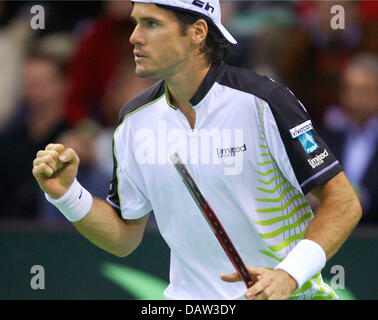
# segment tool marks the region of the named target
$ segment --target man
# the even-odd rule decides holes
[[[77,44],[76,49],[70,61],[68,72],[68,79],[70,84],[67,95],[66,114],[68,121],[72,124],[76,124],[88,117],[94,118],[104,126],[110,127],[114,125],[112,115],[109,110],[105,110],[102,101],[105,97],[106,91],[112,80],[125,62],[124,60],[132,60],[132,45],[124,40],[130,37],[133,29],[132,21],[129,18],[132,6],[128,1],[104,1],[104,11],[94,19],[86,28]]]
[[[290,31],[286,31],[285,38],[276,57],[276,67],[284,79],[286,83],[305,105],[311,105],[313,118],[321,121],[328,105],[340,103],[336,93],[340,85],[340,80],[347,61],[357,53],[363,51],[378,54],[376,35],[377,26],[376,22],[369,22],[364,16],[361,9],[365,6],[364,1],[338,1],[334,0],[326,1],[317,0],[315,1],[301,1],[298,5],[298,20],[302,22],[295,26]],[[332,13],[336,5],[343,7],[345,25],[343,29],[332,28],[330,23],[337,15]],[[373,13],[376,9],[371,8]],[[373,2],[373,7],[377,5]]]
[[[64,118],[65,69],[60,60],[53,56],[38,52],[33,52],[28,54],[22,67],[23,78],[22,101],[19,105],[15,106],[16,112],[13,118],[0,134],[0,175],[1,179],[0,186],[0,206],[1,210],[0,215],[2,219],[36,219],[40,208],[38,201],[40,197],[39,188],[30,174],[31,166],[35,153],[48,143],[57,139],[63,132],[69,128]]]
[[[136,74],[145,77],[158,77],[163,79],[125,105],[114,134],[114,173],[107,202],[92,197],[75,179],[79,160],[73,149],[66,149],[63,145],[51,144],[38,153],[34,165],[33,173],[49,201],[55,204],[85,237],[103,249],[122,257],[134,251],[141,241],[149,213],[153,210],[161,233],[171,250],[170,284],[165,291],[166,299],[239,299],[335,298],[335,294],[322,280],[319,271],[341,246],[361,216],[361,209],[357,198],[337,161],[313,128],[306,111],[284,86],[245,70],[230,67],[221,62],[225,39],[232,43],[237,42],[221,24],[219,1],[213,0],[206,3],[183,0],[134,1],[132,15],[136,25],[130,40],[135,47]],[[189,169],[203,191],[250,271],[258,280],[255,285],[246,290],[176,172],[174,166],[166,159],[177,150],[187,163]],[[322,199],[322,204],[314,217],[303,194],[311,191]],[[199,19],[190,19],[183,9],[202,14]],[[177,13],[160,6],[169,4],[178,8]],[[214,51],[214,44],[220,49]]]
[[[378,223],[378,199],[376,195],[378,184],[378,65],[378,56],[367,53],[360,53],[349,61],[342,75],[341,87],[339,91],[341,105],[330,107],[326,115],[323,133],[324,137],[342,164],[349,179],[359,196],[363,210],[363,216],[360,223]]]

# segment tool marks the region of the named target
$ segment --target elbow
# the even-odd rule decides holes
[[[139,245],[139,242],[138,244],[131,247],[129,246],[123,246],[119,247],[115,250],[112,253],[118,257],[121,258],[123,258],[130,255],[130,254],[134,252]]]
[[[124,250],[119,250],[112,252],[114,255],[120,258],[122,258],[126,257],[131,254],[134,250],[128,250],[122,249]]]
[[[358,199],[357,201],[357,205],[356,214],[358,219],[357,222],[359,222],[362,217],[363,211],[360,203]]]
[[[138,236],[125,239],[121,239],[117,241],[117,245],[115,246],[113,251],[112,253],[118,257],[123,258],[129,255],[135,251],[137,249],[141,242],[143,234],[138,235]]]
[[[113,254],[119,258],[123,258],[128,256],[130,253],[119,252],[113,253]]]
[[[357,196],[357,194],[353,199],[351,203],[349,208],[351,209],[349,211],[352,216],[353,216],[356,225],[358,224],[362,217],[363,212],[361,204]]]

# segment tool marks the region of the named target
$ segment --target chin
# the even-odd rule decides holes
[[[135,70],[135,74],[140,77],[148,77],[150,73],[149,71],[142,68],[140,68],[137,66]]]
[[[147,68],[142,68],[144,67],[140,66],[137,65],[135,70],[135,74],[138,76],[142,78],[161,78],[161,77],[156,70],[152,70]]]

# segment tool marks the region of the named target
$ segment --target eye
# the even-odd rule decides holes
[[[150,28],[154,28],[159,25],[154,21],[152,20],[147,20],[146,23],[146,27]]]

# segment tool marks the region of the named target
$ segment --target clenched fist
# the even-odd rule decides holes
[[[51,197],[57,199],[64,195],[68,190],[77,175],[79,163],[79,157],[73,149],[69,148],[66,149],[63,144],[49,144],[45,149],[38,152],[33,163],[33,168],[32,172],[41,189]]]

